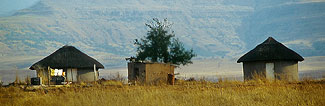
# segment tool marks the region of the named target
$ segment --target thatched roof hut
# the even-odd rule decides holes
[[[298,61],[302,61],[304,60],[303,57],[298,54],[294,51],[288,48],[271,37],[270,36],[267,40],[257,46],[252,50],[245,54],[245,55],[238,59],[237,63],[243,62],[260,61],[273,61],[279,60]]]
[[[96,60],[72,46],[63,46],[63,47],[41,60],[37,62],[30,67],[31,70],[36,70],[37,72],[38,77],[44,77],[46,80],[49,73],[48,72],[48,67],[54,69],[63,69],[63,73],[64,71],[66,73],[65,77],[67,78],[66,80],[74,82],[79,81],[91,81],[98,80],[94,76],[94,75],[98,76],[98,69],[100,69],[104,68],[104,66]]]
[[[281,79],[294,80],[298,80],[298,61],[303,61],[304,59],[303,57],[298,54],[294,51],[288,48],[271,37],[270,36],[267,40],[257,46],[252,50],[247,53],[238,59],[237,63],[243,62],[244,76],[245,80],[253,78],[253,74],[262,74],[268,79],[275,79],[273,78]]]

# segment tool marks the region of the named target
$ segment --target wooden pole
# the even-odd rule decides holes
[[[48,86],[50,86],[50,79],[51,71],[49,65],[48,67]]]
[[[97,79],[96,66],[96,64],[94,64],[94,81],[98,80]]]
[[[73,69],[72,68],[70,69],[72,82],[72,84],[74,80],[73,77]]]

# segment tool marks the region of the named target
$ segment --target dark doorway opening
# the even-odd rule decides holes
[[[140,72],[139,73],[139,68],[135,68],[134,71],[133,77],[137,80],[138,80]]]
[[[168,74],[168,79],[167,80],[168,84],[173,85],[174,85],[175,77],[173,74]]]

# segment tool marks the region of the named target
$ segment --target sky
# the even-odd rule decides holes
[[[31,6],[39,1],[40,0],[0,0],[0,16],[5,16],[10,15],[14,11],[26,8]]]

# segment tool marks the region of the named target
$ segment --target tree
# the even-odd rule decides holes
[[[184,47],[183,43],[178,40],[180,39],[174,38],[175,36],[174,32],[170,29],[172,24],[170,24],[165,18],[162,22],[157,19],[158,18],[153,18],[153,19],[150,23],[146,23],[146,26],[150,29],[145,37],[140,39],[141,40],[135,39],[135,44],[137,47],[137,51],[136,60],[149,60],[153,62],[159,62],[170,63],[178,65],[185,65],[189,63],[192,63],[191,59],[196,56],[191,48],[191,50],[186,50]]]

